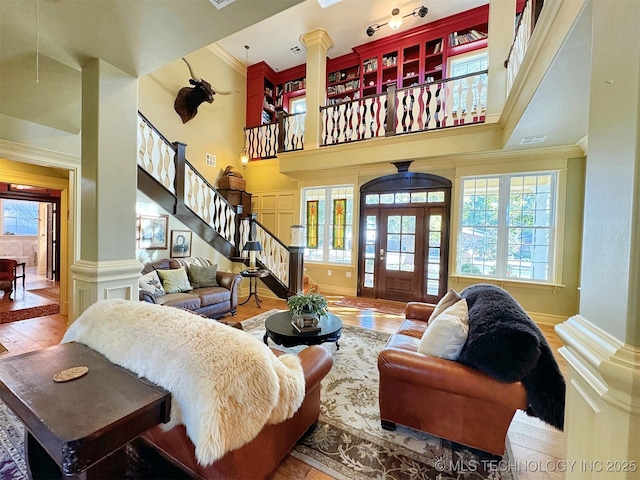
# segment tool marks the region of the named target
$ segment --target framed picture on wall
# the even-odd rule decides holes
[[[143,249],[167,249],[168,243],[167,235],[168,221],[168,215],[140,215],[138,219],[138,248]]]
[[[192,231],[172,230],[171,233],[171,242],[170,257],[176,258],[183,257],[187,257],[191,255]]]

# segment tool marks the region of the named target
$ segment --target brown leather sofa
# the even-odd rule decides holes
[[[459,443],[498,455],[504,455],[506,434],[516,409],[527,410],[527,394],[521,382],[503,383],[475,369],[456,362],[420,353],[417,349],[435,305],[411,301],[406,308],[406,319],[396,333],[391,336],[378,358],[378,365],[380,376],[379,393],[380,415],[383,428],[394,430],[398,423]]]
[[[188,292],[167,294],[156,296],[142,290],[139,291],[139,300],[188,310],[212,318],[217,318],[227,313],[236,314],[238,303],[238,291],[242,278],[238,273],[217,271],[216,275],[217,287],[196,288]],[[185,263],[173,258],[169,259],[164,258],[155,262],[145,263],[140,274],[144,275],[154,270],[164,270],[180,268]]]
[[[186,434],[184,426],[180,425],[166,432],[157,427],[145,433],[141,438],[143,442],[157,450],[158,453],[185,471],[194,478],[209,479],[261,479],[269,475],[305,433],[316,425],[320,409],[320,383],[332,367],[333,361],[331,353],[324,347],[315,345],[302,350],[299,354],[305,377],[305,397],[303,403],[293,417],[278,424],[265,426],[256,438],[243,446],[226,454],[213,464],[204,467],[197,463],[194,445]],[[282,355],[280,351],[271,349],[277,355]]]

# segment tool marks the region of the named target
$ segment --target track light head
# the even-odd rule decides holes
[[[428,11],[428,9],[426,6],[422,6],[418,8],[417,8],[413,11],[413,15],[416,16],[423,18],[427,15]]]

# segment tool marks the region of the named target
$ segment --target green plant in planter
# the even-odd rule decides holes
[[[287,302],[289,310],[293,316],[313,316],[319,319],[321,316],[325,316],[328,312],[328,304],[326,298],[319,293],[313,292],[306,294],[300,291],[288,299]]]

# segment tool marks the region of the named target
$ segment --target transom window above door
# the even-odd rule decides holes
[[[407,192],[366,194],[365,199],[365,205],[391,205],[430,203],[441,203],[445,201],[445,191],[424,191],[422,192]]]

